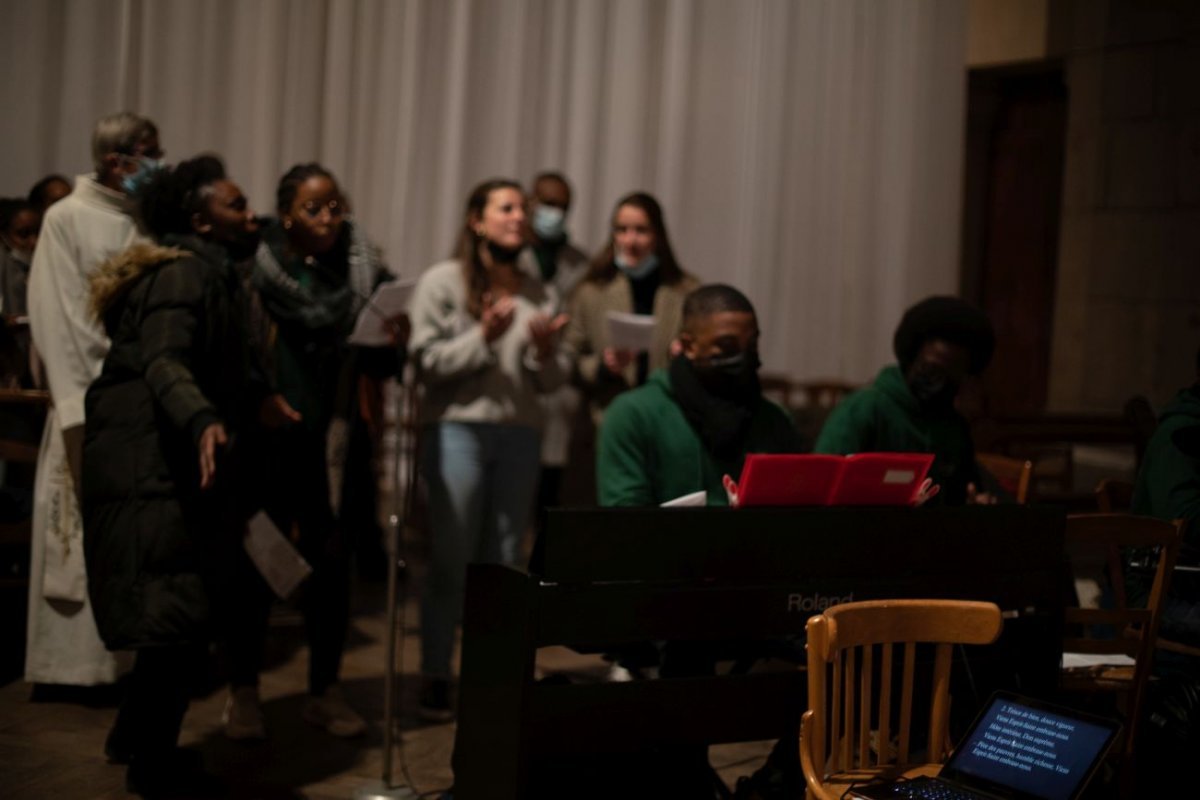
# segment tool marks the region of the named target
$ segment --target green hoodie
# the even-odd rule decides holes
[[[892,365],[882,369],[872,385],[850,395],[834,408],[818,436],[813,452],[843,455],[866,452],[914,452],[933,453],[936,458],[928,476],[941,487],[937,502],[960,505],[965,502],[967,484],[980,481],[969,428],[965,419],[956,412],[933,414],[923,412],[909,388],[898,365]]]
[[[652,506],[701,490],[707,491],[707,504],[712,506],[728,505],[721,478],[726,473],[735,478],[740,475],[743,458],[734,463],[718,461],[704,446],[698,434],[687,420],[674,395],[667,369],[658,369],[650,375],[645,386],[620,394],[607,409],[599,435],[597,458],[597,480],[599,503],[604,506]],[[801,450],[801,440],[786,411],[761,396],[750,427],[745,452],[786,453]]]
[[[1200,458],[1183,453],[1173,440],[1174,433],[1182,429],[1200,425],[1200,383],[1179,392],[1174,401],[1163,410],[1157,427],[1147,446],[1136,484],[1132,507],[1134,513],[1166,519],[1184,519],[1193,521],[1200,518]],[[1197,563],[1200,559],[1195,551],[1200,548],[1200,543],[1195,541],[1195,532],[1200,526],[1192,523],[1185,535],[1185,552],[1180,553],[1183,563]]]

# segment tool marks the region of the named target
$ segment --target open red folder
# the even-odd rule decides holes
[[[934,459],[932,454],[916,453],[872,452],[843,456],[837,455],[753,454],[747,455],[738,485],[738,506],[853,505],[912,505]]]

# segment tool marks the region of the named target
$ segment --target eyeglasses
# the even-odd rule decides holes
[[[340,199],[334,198],[322,204],[315,201],[311,201],[304,203],[299,210],[306,216],[310,218],[315,218],[319,217],[322,211],[328,211],[330,217],[335,218],[343,216],[346,212],[345,206]]]

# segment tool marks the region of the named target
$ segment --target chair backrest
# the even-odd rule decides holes
[[[878,720],[875,741],[876,764],[903,763],[909,761],[917,644],[933,644],[935,652],[930,697],[927,753],[930,761],[941,761],[948,751],[949,683],[952,647],[956,644],[990,644],[998,638],[1002,627],[1001,611],[994,603],[942,600],[883,600],[839,604],[807,620],[808,701],[811,715],[802,745],[806,759],[815,765],[827,765],[827,774],[870,765],[872,719]],[[894,666],[898,656],[900,664],[900,698],[893,698]],[[893,713],[898,717],[898,748],[891,750]],[[879,698],[872,697],[876,683],[879,688]]]
[[[1147,553],[1151,561],[1155,560],[1152,584],[1144,607],[1130,608],[1121,603],[1118,608],[1064,608],[1064,621],[1068,627],[1064,639],[1064,652],[1108,655],[1121,654],[1133,658],[1135,663],[1130,681],[1115,681],[1110,678],[1082,683],[1071,681],[1077,688],[1124,691],[1128,696],[1124,751],[1132,752],[1169,582],[1181,542],[1184,525],[1182,520],[1168,521],[1128,514],[1082,514],[1068,516],[1065,530],[1068,552],[1075,556],[1086,555],[1086,551],[1093,548],[1105,557],[1122,548],[1137,548]]]
[[[860,384],[834,379],[817,379],[793,382],[791,389],[801,395],[796,406],[803,407],[819,408],[828,411],[837,405],[848,395],[860,388]]]
[[[1104,479],[1099,482],[1095,490],[1097,506],[1101,513],[1118,513],[1129,512],[1131,508],[1135,487],[1133,483],[1128,481],[1115,479]]]
[[[1026,504],[1034,463],[1030,460],[992,453],[976,453],[976,460],[981,467],[993,476],[1002,487],[1013,495],[1018,504]]]
[[[760,373],[759,378],[761,390],[764,396],[791,412],[792,408],[792,380],[785,375],[774,373]]]

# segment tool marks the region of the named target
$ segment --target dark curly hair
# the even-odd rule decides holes
[[[930,339],[941,339],[966,348],[969,355],[969,373],[980,374],[990,361],[995,347],[995,336],[991,322],[985,313],[960,298],[948,296],[933,296],[921,301],[906,311],[894,335],[893,348],[900,366],[906,371],[917,357],[923,344]]]
[[[168,234],[186,234],[192,232],[192,216],[205,207],[209,186],[227,177],[223,163],[214,155],[202,155],[180,163],[173,168],[164,168],[148,180],[135,197],[138,219],[147,233],[159,240]]]
[[[31,211],[35,213],[39,213],[37,209],[28,201],[24,198],[2,198],[0,201],[0,233],[9,234],[9,229],[17,215],[24,211]]]
[[[43,212],[46,207],[47,193],[51,185],[58,183],[65,184],[68,188],[68,193],[71,188],[71,183],[66,177],[60,174],[52,174],[43,178],[33,185],[28,194],[28,202]]]

